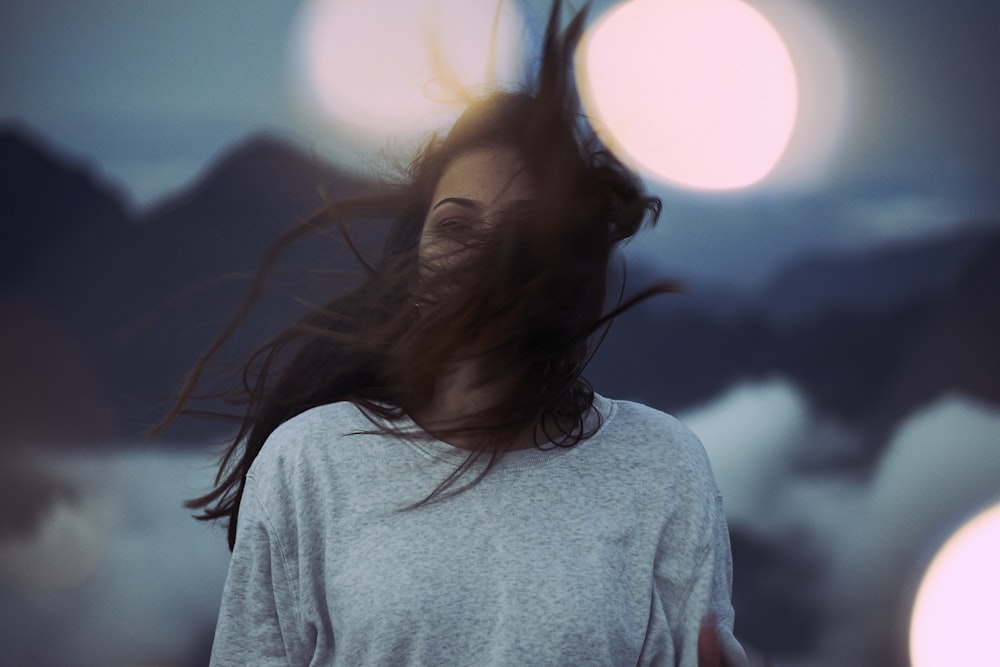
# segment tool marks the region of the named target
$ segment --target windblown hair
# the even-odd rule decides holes
[[[409,168],[407,183],[380,192],[331,202],[317,216],[290,232],[271,249],[237,315],[196,364],[164,424],[185,413],[209,361],[236,330],[254,304],[275,261],[288,246],[320,230],[340,229],[350,245],[346,222],[379,218],[393,220],[378,260],[366,265],[367,274],[360,286],[336,296],[260,347],[245,364],[242,384],[227,397],[242,408],[238,428],[221,462],[214,490],[187,503],[205,519],[227,518],[230,549],[235,541],[236,525],[247,472],[269,435],[284,422],[313,407],[337,401],[353,401],[371,418],[374,431],[416,438],[465,436],[476,443],[465,462],[413,508],[460,493],[487,473],[517,438],[529,432],[538,447],[571,446],[592,435],[593,389],[580,375],[602,330],[616,315],[648,296],[673,290],[672,283],[656,283],[605,313],[607,275],[614,248],[660,215],[660,200],[644,194],[637,178],[600,146],[583,121],[571,75],[572,53],[584,27],[582,11],[560,32],[558,2],[553,5],[536,80],[522,92],[499,91],[474,101],[445,136],[432,139]],[[539,196],[527,209],[510,212],[487,232],[463,239],[461,259],[440,270],[420,265],[417,246],[440,175],[455,158],[478,148],[514,148]],[[402,431],[399,420],[426,405],[446,365],[471,349],[487,381],[502,376],[510,388],[496,402],[432,434]],[[489,460],[470,483],[457,485],[459,479],[484,455]]]

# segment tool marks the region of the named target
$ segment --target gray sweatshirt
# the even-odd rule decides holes
[[[405,512],[400,509],[425,497],[465,458],[465,452],[439,441],[426,442],[370,433],[374,425],[350,402],[315,407],[283,424],[270,436],[248,475],[213,648],[212,665],[487,666],[696,665],[698,628],[707,613],[715,616],[724,650],[733,664],[744,664],[743,651],[732,635],[731,552],[719,495],[703,448],[694,435],[674,418],[639,404],[597,398],[595,404],[603,422],[596,435],[570,448],[533,449],[511,452],[475,486],[451,498]]]

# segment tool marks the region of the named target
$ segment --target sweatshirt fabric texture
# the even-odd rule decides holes
[[[652,665],[696,667],[699,626],[707,613],[714,616],[728,664],[743,664],[746,658],[732,633],[731,550],[720,497],[704,450],[697,438],[676,419],[640,404],[595,397],[600,424],[596,434],[572,447],[511,451],[477,484],[450,498],[407,511],[402,509],[425,498],[468,454],[446,443],[372,433],[373,423],[351,402],[316,407],[284,423],[269,437],[248,475],[212,653],[212,665],[483,666]],[[403,420],[402,429],[416,429],[414,422]],[[475,468],[459,484],[475,478]]]

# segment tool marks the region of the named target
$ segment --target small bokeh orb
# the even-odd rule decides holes
[[[463,111],[466,95],[514,80],[519,75],[523,56],[524,22],[513,3],[484,0],[307,0],[300,10],[292,36],[292,76],[300,108],[315,120],[326,124],[335,133],[354,139],[365,137],[376,147],[391,136],[420,136],[453,120]]]
[[[715,190],[742,188],[758,182],[775,167],[788,145],[795,124],[798,105],[798,88],[795,68],[781,35],[757,10],[738,0],[630,0],[608,11],[586,34],[575,57],[583,106],[603,141],[622,159],[647,176],[689,188]]]
[[[997,605],[1000,600],[1000,502],[974,516],[952,535],[934,557],[921,582],[915,599],[910,625],[909,644],[912,667],[953,667],[959,665],[977,665],[1000,664],[995,645],[995,636],[1000,626],[1000,612]]]

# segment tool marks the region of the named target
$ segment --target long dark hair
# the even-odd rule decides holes
[[[258,349],[244,365],[242,382],[227,397],[240,407],[239,426],[223,456],[213,491],[188,502],[202,520],[226,518],[231,549],[247,472],[270,434],[282,423],[317,405],[351,400],[369,416],[376,431],[411,437],[474,436],[468,459],[417,506],[461,492],[488,472],[517,436],[530,433],[537,447],[571,446],[592,434],[593,390],[581,375],[601,331],[615,316],[643,298],[674,289],[672,283],[657,283],[605,312],[608,268],[616,246],[659,217],[660,201],[644,194],[638,179],[599,145],[581,116],[571,74],[573,52],[583,29],[585,13],[580,12],[560,31],[558,1],[548,22],[538,72],[532,85],[519,92],[498,91],[472,103],[446,136],[433,138],[409,168],[407,181],[372,194],[340,199],[278,241],[265,259],[237,315],[193,367],[175,406],[160,426],[188,412],[206,366],[250,312],[275,261],[290,245],[320,230],[339,229],[350,246],[345,224],[356,219],[392,219],[379,259],[367,264],[363,283],[316,308]],[[474,261],[455,262],[443,271],[429,271],[418,262],[418,243],[434,190],[444,170],[459,155],[490,146],[515,149],[540,195],[527,211],[517,211],[487,234],[474,239]],[[394,424],[427,403],[444,368],[460,350],[472,349],[487,378],[504,377],[511,389],[492,404],[434,433],[404,433]],[[456,487],[457,480],[483,455],[489,460],[470,483]]]

